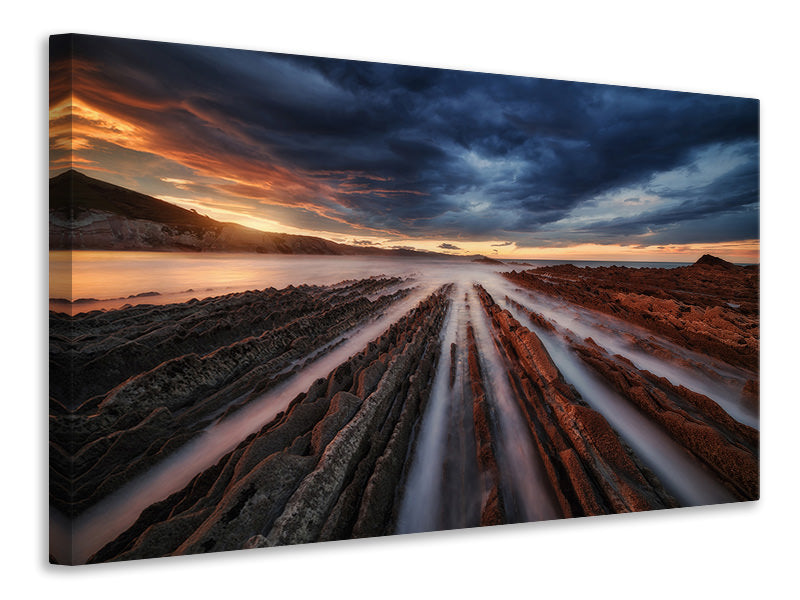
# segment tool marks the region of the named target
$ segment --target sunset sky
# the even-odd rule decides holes
[[[51,38],[50,156],[52,177],[68,168],[190,208],[219,220],[236,222],[263,230],[314,235],[349,244],[423,249],[456,254],[483,254],[492,257],[690,261],[707,252],[736,262],[759,262],[759,105],[755,100],[275,54],[85,36]]]

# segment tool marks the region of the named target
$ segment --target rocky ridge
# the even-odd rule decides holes
[[[383,318],[377,323],[388,328],[369,343],[350,344],[355,352],[321,379],[298,378],[306,388],[269,422],[201,472],[187,471],[184,488],[145,509],[128,529],[94,553],[90,563],[386,535],[409,530],[400,514],[411,506],[424,527],[440,529],[500,524],[530,519],[583,516],[669,508],[679,505],[658,479],[674,473],[643,450],[628,425],[595,401],[585,381],[575,381],[584,397],[569,383],[547,350],[555,343],[568,352],[569,374],[578,366],[622,403],[674,440],[674,450],[722,491],[712,501],[751,500],[759,498],[758,431],[739,422],[708,397],[656,375],[542,315],[526,289],[576,304],[568,319],[583,319],[598,331],[596,340],[658,357],[734,390],[744,382],[743,398],[758,402],[758,373],[720,363],[723,350],[705,360],[731,323],[758,325],[757,294],[743,289],[758,271],[705,258],[677,274],[658,271],[651,281],[673,282],[659,290],[641,275],[568,268],[507,274],[518,288],[486,282],[506,295],[504,310],[479,283],[463,295],[463,305],[454,300],[454,289],[466,290],[465,283],[444,285],[399,320]],[[51,373],[58,378],[76,364],[74,379],[51,389],[51,503],[73,517],[193,438],[202,429],[222,422],[264,392],[341,344],[345,336],[411,293],[407,281],[383,276],[326,286],[304,286],[249,292],[173,305],[131,307],[117,311],[87,313],[71,317],[51,312]],[[693,322],[694,312],[716,307],[727,294],[737,316],[710,323],[680,338],[663,333]],[[619,303],[605,311],[616,319],[593,313],[588,298],[611,293],[611,280],[630,278]],[[643,316],[652,306],[674,302],[683,321]],[[717,277],[717,288],[701,294],[696,277]],[[522,462],[512,449],[530,443]],[[518,486],[535,480],[533,494]],[[427,465],[423,479],[416,477],[418,465]],[[75,494],[72,502],[60,502],[67,492]],[[644,461],[623,440],[641,450]],[[747,298],[756,298],[753,312]]]
[[[425,406],[439,351],[438,334],[449,304],[447,287],[433,294],[361,352],[335,369],[327,378],[316,381],[283,412],[179,492],[145,510],[133,526],[94,555],[92,562],[227,550],[379,535],[392,532],[414,429]]]
[[[521,287],[594,310],[609,314],[645,328],[686,348],[724,361],[732,365],[745,368],[757,373],[759,366],[759,266],[738,266],[707,255],[692,265],[671,269],[616,267],[577,267],[573,265],[560,265],[502,274],[509,280]]]
[[[508,366],[512,389],[526,419],[559,505],[565,517],[648,510],[676,506],[675,502],[665,491],[654,475],[642,466],[603,417],[588,406],[564,379],[536,334],[523,326],[506,310],[502,309],[481,286],[475,286],[482,306],[490,317],[493,329]]]
[[[639,369],[625,356],[610,353],[590,338],[582,340],[569,330],[561,330],[540,314],[530,310],[507,298],[508,302],[524,313],[536,327],[562,337],[582,361],[603,378],[607,383],[663,429],[711,472],[730,491],[734,498],[744,501],[759,499],[759,430],[737,421],[713,400],[682,385],[677,385],[644,369]],[[667,361],[687,361],[673,355],[654,339],[631,339],[631,344],[655,353]],[[691,369],[702,369],[702,364],[690,363]],[[755,386],[751,379],[745,387]],[[712,375],[714,371],[707,369],[705,373]]]
[[[302,286],[234,294],[176,305],[151,306],[141,305],[116,311],[87,313],[73,317],[51,312],[51,352],[50,487],[52,504],[68,515],[78,514],[184,444],[215,420],[222,419],[292,374],[303,362],[324,352],[341,335],[410,293],[408,287],[381,295],[382,291],[400,284],[399,278],[363,280],[339,287]],[[373,302],[366,295],[378,295]]]
[[[759,496],[759,435],[758,431],[735,420],[716,403],[707,397],[683,386],[675,386],[666,379],[636,368],[628,359],[619,355],[611,356],[590,338],[582,344],[573,342],[572,346],[581,358],[612,385],[619,392],[653,420],[664,428],[670,435],[716,474],[725,486],[740,500],[756,500]]]

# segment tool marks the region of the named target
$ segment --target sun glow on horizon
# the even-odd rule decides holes
[[[311,161],[283,159],[276,148],[280,145],[271,137],[268,143],[254,134],[252,129],[197,100],[197,95],[145,94],[139,86],[109,84],[107,73],[90,61],[73,60],[68,68],[72,78],[50,105],[51,175],[73,167],[93,174],[110,174],[100,178],[225,222],[230,222],[268,233],[311,236],[363,248],[404,248],[453,256],[481,255],[500,260],[599,260],[599,261],[693,262],[703,254],[711,254],[732,262],[759,263],[760,243],[758,239],[740,239],[723,243],[651,244],[657,238],[668,241],[681,237],[635,235],[634,229],[613,238],[613,243],[578,242],[577,239],[612,241],[612,237],[592,235],[594,223],[604,224],[607,214],[639,215],[656,198],[646,190],[620,188],[614,196],[600,197],[578,206],[559,221],[542,221],[542,231],[549,239],[522,232],[531,229],[531,222],[517,223],[515,207],[505,207],[490,194],[485,198],[469,196],[463,203],[447,197],[436,220],[425,211],[408,211],[405,203],[437,204],[437,197],[427,189],[417,189],[415,179],[405,181],[393,171],[374,173],[372,163],[360,167],[357,158],[336,161],[333,167]],[[492,160],[473,151],[462,157],[460,167],[483,174],[488,181],[506,180],[517,185],[517,172],[524,167],[524,161]],[[452,146],[376,143],[370,154],[376,161],[411,161],[419,149],[453,154]],[[727,161],[709,159],[704,163],[715,177],[725,169],[745,163],[741,149],[729,149]],[[659,175],[662,179],[683,176],[680,165]],[[731,236],[758,236],[757,232],[740,230]],[[381,218],[394,209],[401,216],[393,220]],[[683,239],[698,239],[696,234],[682,236]],[[490,225],[474,227],[481,220]],[[508,236],[502,239],[477,236]]]
[[[164,201],[198,213],[221,222],[234,223],[253,229],[267,233],[283,233],[287,234],[320,237],[339,243],[346,243],[351,236],[344,236],[325,231],[310,230],[283,224],[271,219],[229,208],[230,205],[213,204],[206,201],[180,197],[161,195],[157,198]]]
[[[316,230],[292,226],[247,212],[247,206],[216,202],[212,199],[196,199],[159,194],[159,199],[196,212],[222,222],[230,222],[268,233],[279,233],[317,237],[351,246],[390,249],[402,248],[454,256],[453,257],[479,255],[503,261],[524,260],[626,261],[637,262],[693,262],[704,254],[710,254],[735,263],[760,263],[760,241],[756,239],[732,242],[661,245],[583,244],[555,247],[539,246],[523,247],[514,242],[499,240],[418,239],[398,237],[389,232],[384,236],[343,234],[324,230]],[[166,178],[179,186],[190,181]]]

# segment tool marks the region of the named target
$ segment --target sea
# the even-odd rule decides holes
[[[507,271],[571,263],[580,267],[618,266],[674,268],[691,263],[665,262],[539,260],[510,260],[501,265],[477,263],[461,258],[442,258],[287,255],[175,252],[99,251],[54,251],[50,253],[49,292],[51,310],[73,314],[95,310],[108,310],[136,304],[162,304],[199,299],[236,292],[303,285],[331,285],[342,281],[380,275],[412,277],[428,281],[446,282],[454,277],[461,279],[473,272],[478,275],[490,272]]]

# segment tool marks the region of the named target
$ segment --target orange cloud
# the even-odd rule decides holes
[[[53,66],[51,76],[50,149],[71,152],[71,163],[89,165],[91,161],[80,156],[103,142],[131,150],[152,154],[188,167],[199,176],[218,180],[220,190],[235,195],[262,200],[278,205],[297,205],[296,198],[313,194],[331,197],[335,189],[315,181],[313,177],[275,165],[260,147],[209,111],[198,109],[190,100],[156,101],[139,97],[134,94],[109,87],[100,72],[91,65],[77,60]],[[168,116],[169,111],[185,111],[198,118],[201,127],[224,130],[226,136],[235,136],[250,147],[245,146],[247,158],[218,147],[208,148],[197,133],[175,131]],[[63,71],[72,68],[72,79],[64,75]],[[62,165],[68,161],[62,156],[57,164]],[[308,209],[316,208],[309,203],[302,206]],[[280,193],[270,192],[276,188]]]
[[[240,124],[217,112],[201,98],[148,98],[136,94],[136,87],[114,88],[99,69],[86,62],[71,60],[51,65],[50,111],[51,170],[77,167],[94,171],[113,172],[108,163],[98,164],[91,152],[104,144],[153,155],[187,168],[219,197],[171,200],[217,217],[264,229],[282,230],[334,238],[335,234],[291,227],[256,214],[259,204],[302,209],[334,222],[374,234],[388,242],[437,251],[442,239],[409,240],[402,231],[374,228],[347,218],[347,212],[361,195],[372,195],[388,199],[403,195],[427,196],[427,192],[405,189],[392,189],[389,178],[362,172],[338,171],[305,171],[281,166],[270,153],[270,149],[253,138]],[[759,240],[747,240],[733,243],[637,247],[617,245],[585,244],[554,248],[504,247],[495,255],[501,258],[550,258],[610,260],[692,261],[706,252],[737,262],[758,262]],[[473,242],[459,240],[458,245],[464,252],[489,255],[498,251],[492,240]],[[162,181],[184,189],[193,182],[187,179],[161,177]],[[246,205],[236,199],[255,200],[258,204]],[[238,144],[234,149],[228,145],[233,139]],[[187,116],[194,126],[185,125]]]

